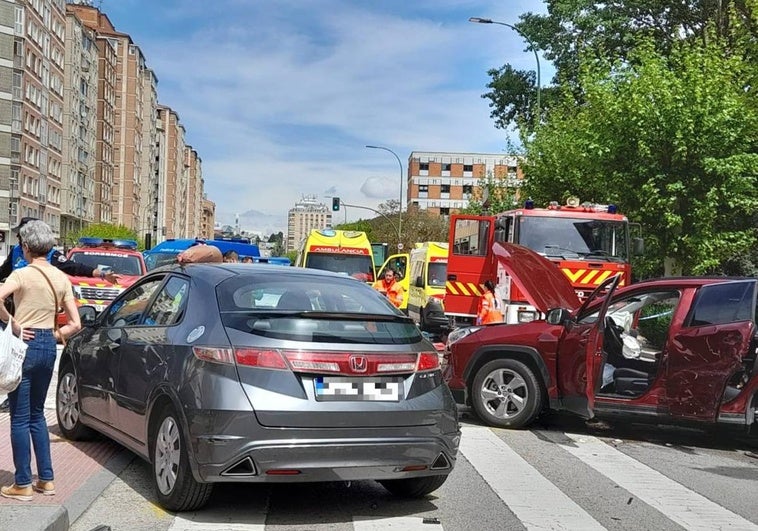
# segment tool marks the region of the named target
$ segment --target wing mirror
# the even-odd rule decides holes
[[[564,325],[571,320],[571,312],[563,308],[556,308],[548,311],[546,315],[546,320],[549,324],[556,325]]]
[[[415,280],[415,287],[422,288],[424,287],[423,280],[421,276],[417,276]]]
[[[96,309],[92,306],[85,305],[78,308],[78,311],[82,325],[85,326],[92,325],[96,320],[97,314]]]
[[[644,255],[644,238],[636,238],[631,239],[632,247],[632,254],[635,256],[640,256]]]

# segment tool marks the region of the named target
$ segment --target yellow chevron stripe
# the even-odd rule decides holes
[[[594,283],[595,285],[599,285],[609,277],[612,273],[611,271],[604,271],[595,279]]]
[[[455,288],[455,284],[451,282],[447,281],[446,284],[446,291],[452,295],[459,295],[459,294]]]
[[[581,275],[584,274],[585,270],[579,270],[575,271],[575,272],[569,269],[565,268],[562,269],[563,272],[569,279],[572,283],[576,283]]]
[[[483,292],[483,287],[477,284],[469,283],[471,284],[468,284],[469,289],[477,296],[481,296]]]
[[[591,270],[584,276],[583,276],[579,282],[581,284],[591,284],[593,278],[597,275],[599,271],[595,270]]]
[[[471,294],[467,289],[467,285],[461,282],[457,282],[456,285],[460,292],[460,294],[467,296],[470,296]]]

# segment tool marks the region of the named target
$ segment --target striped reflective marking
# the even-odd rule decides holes
[[[248,507],[234,508],[227,506],[214,507],[208,508],[195,512],[188,512],[177,514],[168,530],[169,531],[265,531],[266,512],[252,513]]]
[[[386,530],[409,531],[443,531],[443,526],[432,518],[428,519],[425,524],[425,518],[419,517],[389,517],[385,518],[353,517],[353,528],[357,531],[381,531]]]
[[[574,285],[598,285],[617,272],[606,270],[591,270],[583,269],[573,270],[566,268],[562,268],[561,270]],[[624,283],[622,279],[621,286]]]
[[[488,428],[463,426],[460,451],[489,485],[527,529],[601,530],[605,528],[580,506],[534,468]]]
[[[758,526],[662,474],[594,437],[574,434],[554,434],[546,431],[540,433],[560,445],[563,449],[573,455],[670,519],[689,530],[737,529],[744,530],[758,530]]]
[[[467,283],[446,281],[446,287],[447,293],[454,295],[472,296],[471,295],[481,296],[483,291],[483,287],[475,283]]]

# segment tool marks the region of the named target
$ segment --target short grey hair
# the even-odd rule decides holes
[[[26,245],[30,253],[33,257],[44,256],[53,248],[56,242],[56,238],[50,226],[46,223],[40,220],[31,220],[19,229],[19,234],[22,244]]]

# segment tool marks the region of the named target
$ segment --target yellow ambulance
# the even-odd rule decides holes
[[[408,294],[408,315],[414,319],[420,326],[422,330],[430,332],[438,332],[448,327],[448,320],[444,313],[443,303],[446,290],[447,263],[448,257],[448,242],[423,242],[417,244],[410,254],[410,284]]]

